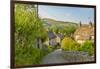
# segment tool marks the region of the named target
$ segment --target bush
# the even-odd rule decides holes
[[[15,61],[16,65],[15,63],[16,66],[25,65],[36,64],[40,62],[36,60],[39,60],[39,58],[38,58],[40,54],[38,49],[33,48],[31,47],[25,46],[24,48],[20,46],[16,46],[15,49]]]
[[[16,46],[15,51],[15,55],[16,53],[15,57],[15,61],[16,65],[15,63],[16,66],[26,65],[39,64],[41,63],[41,59],[50,52],[46,51],[48,50],[37,49],[30,46],[20,47],[22,46]]]
[[[92,41],[88,40],[86,41],[80,46],[79,51],[89,52],[88,53],[89,55],[93,55],[94,53],[94,49]]]
[[[69,51],[77,51],[79,47],[79,46],[75,41],[68,37],[66,37],[62,40],[61,44],[61,48],[64,50]]]

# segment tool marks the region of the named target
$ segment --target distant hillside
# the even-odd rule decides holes
[[[63,23],[61,24],[69,23],[77,25],[77,23],[69,22],[62,21],[58,21],[53,19],[47,18],[45,18],[41,20],[46,21],[50,23]]]
[[[58,21],[53,19],[47,18],[43,18],[45,19],[42,19],[44,23],[45,26],[50,26],[54,25],[58,27],[71,26],[78,26],[78,24],[76,23],[70,22]]]

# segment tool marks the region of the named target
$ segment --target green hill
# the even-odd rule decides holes
[[[45,19],[42,19],[45,26],[50,27],[48,26],[53,26],[53,25],[57,27],[64,27],[69,26],[73,26],[77,27],[79,25],[76,23],[70,22],[58,21],[53,19],[47,18],[43,18]]]

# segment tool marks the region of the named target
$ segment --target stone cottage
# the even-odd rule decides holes
[[[94,27],[90,22],[89,26],[88,24],[83,24],[85,25],[80,24],[81,26],[77,28],[77,29],[74,34],[74,38],[76,42],[77,40],[77,43],[81,44],[85,42],[87,40],[92,40],[90,41],[94,42]]]
[[[48,34],[48,38],[47,39],[44,43],[45,45],[50,46],[55,46],[60,45],[61,41],[63,37],[64,36],[60,33],[57,34],[52,31],[48,31],[47,34]]]

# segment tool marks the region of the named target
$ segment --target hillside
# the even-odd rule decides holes
[[[76,26],[79,24],[71,22],[58,21],[57,21],[53,19],[45,18],[43,19],[42,19],[44,23],[45,26],[50,26],[54,25],[58,27],[60,26],[64,26],[62,27],[67,26],[71,26],[69,25],[73,26],[71,25]]]

